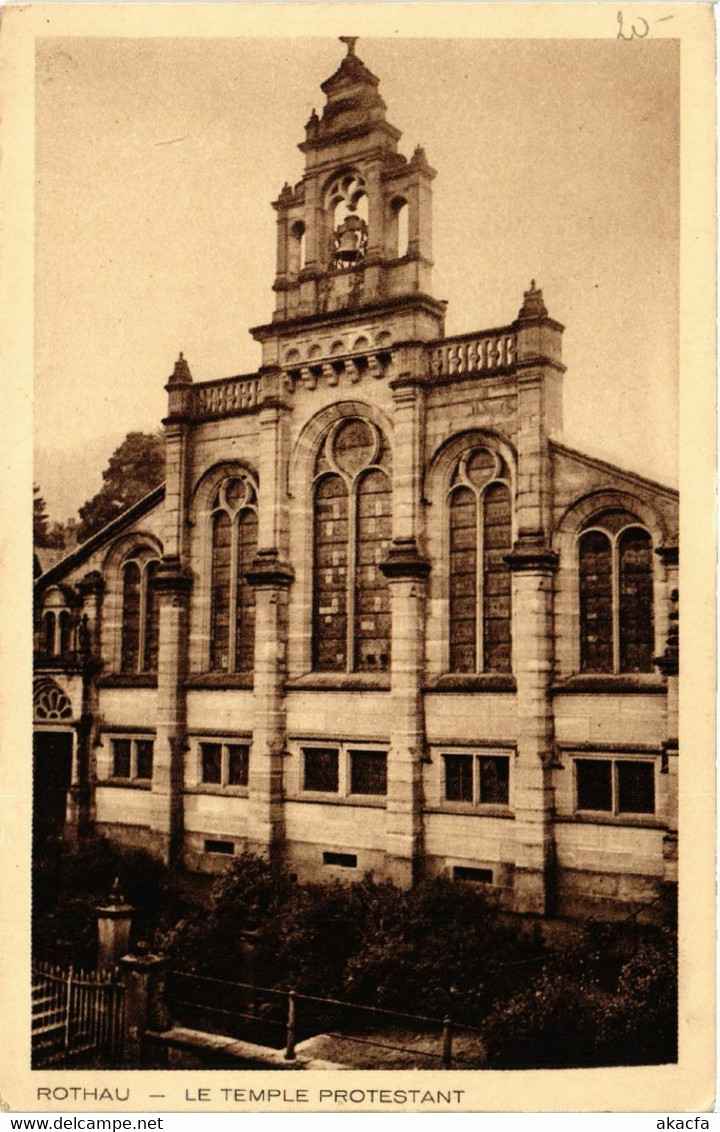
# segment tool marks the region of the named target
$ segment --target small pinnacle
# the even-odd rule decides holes
[[[531,279],[530,290],[535,290],[536,288],[536,283],[535,279]]]
[[[347,46],[347,56],[355,55],[355,45],[359,37],[355,36],[341,36],[338,40]]]

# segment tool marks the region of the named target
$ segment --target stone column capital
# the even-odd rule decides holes
[[[512,551],[504,556],[504,560],[513,572],[555,573],[559,564],[559,555],[545,541],[542,535],[521,536],[514,545]]]
[[[380,564],[380,569],[389,582],[400,580],[426,580],[431,570],[430,562],[420,553],[415,539],[397,539],[390,548],[385,561]]]
[[[288,563],[280,560],[279,553],[275,548],[259,550],[246,577],[250,585],[256,588],[289,588],[295,577],[294,568]]]
[[[191,573],[182,566],[179,557],[164,557],[161,562],[152,580],[152,585],[157,592],[175,594],[188,593],[192,587],[193,581]]]

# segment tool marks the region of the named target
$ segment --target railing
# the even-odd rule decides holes
[[[32,1066],[36,1068],[52,1065],[91,1065],[98,1059],[104,1068],[110,1068],[118,1061],[122,1051],[124,988],[120,983],[117,971],[87,972],[72,968],[66,969],[35,961],[32,970]]]
[[[253,412],[258,406],[262,393],[262,379],[258,374],[244,377],[228,378],[213,382],[199,384],[194,387],[194,415],[200,419]]]
[[[510,328],[503,328],[475,336],[461,336],[445,340],[433,348],[431,365],[433,376],[439,377],[470,373],[483,373],[510,367],[514,364],[516,353],[516,337]]]
[[[170,970],[166,983],[166,1000],[175,1024],[238,1038],[284,1052],[286,1061],[296,1060],[296,1044],[321,1035],[334,1041],[372,1049],[375,1067],[380,1067],[381,1059],[390,1060],[389,1066],[401,1064],[422,1068],[478,1067],[482,1060],[481,1055],[464,1052],[452,1044],[459,1033],[477,1049],[480,1030],[466,1024],[454,1025],[449,1015],[441,1018],[402,1012],[329,998]],[[392,1040],[405,1035],[406,1041]]]

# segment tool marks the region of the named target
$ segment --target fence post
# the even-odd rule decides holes
[[[452,1062],[452,1021],[450,1015],[444,1015],[442,1027],[442,1064],[444,1069],[450,1069]]]
[[[138,954],[130,954],[123,957],[120,963],[125,994],[123,1018],[123,1062],[128,1066],[138,1067],[142,1064],[143,1042],[147,1030],[164,1030],[168,1023],[168,1012],[164,1001],[166,957],[141,952],[138,945]]]
[[[67,973],[66,990],[65,1013],[64,1042],[64,1050],[67,1055],[69,1049],[70,1041],[71,1007],[72,990],[73,978],[73,968],[71,965]]]
[[[114,967],[122,956],[126,954],[128,950],[134,907],[125,902],[120,886],[119,879],[116,877],[107,900],[104,904],[96,906],[95,910],[98,918],[98,942],[97,965],[100,970]]]
[[[288,990],[287,1016],[286,1033],[286,1047],[284,1056],[285,1060],[295,1060],[295,1012],[296,1006],[294,990]]]

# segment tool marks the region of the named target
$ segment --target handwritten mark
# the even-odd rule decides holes
[[[650,25],[644,17],[638,17],[637,23],[644,26],[639,29],[634,23],[630,25],[629,35],[626,31],[624,23],[624,19],[622,11],[617,11],[618,30],[617,37],[618,40],[630,41],[636,38],[641,39],[647,37],[650,31]],[[654,23],[663,22],[674,18],[673,14],[656,19]]]
[[[182,135],[184,136],[154,143],[156,146],[173,144],[185,140],[189,135]]]

